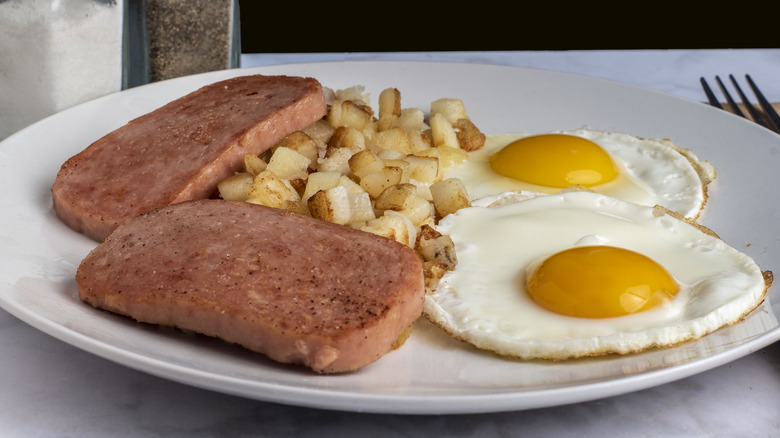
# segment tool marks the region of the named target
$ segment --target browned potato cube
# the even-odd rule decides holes
[[[426,292],[432,292],[437,288],[440,280],[446,273],[450,269],[444,264],[433,261],[423,261],[423,272],[425,283]]]
[[[373,111],[369,106],[350,100],[338,101],[334,102],[326,118],[330,124],[335,127],[344,126],[351,127],[365,133],[372,132],[374,128]]]
[[[319,149],[324,149],[328,140],[332,135],[335,130],[334,126],[330,124],[327,120],[321,119],[305,128],[302,131],[308,135],[316,144]]]
[[[354,153],[350,148],[339,148],[333,150],[330,155],[319,162],[318,171],[333,172],[338,172],[342,174],[348,174],[352,171],[349,166],[349,160]]]
[[[454,178],[448,178],[430,185],[431,194],[433,199],[433,203],[438,213],[442,217],[455,212],[462,208],[469,207],[471,204],[465,187],[461,180]]]
[[[239,172],[220,181],[217,186],[220,197],[225,200],[244,201],[248,198],[254,176],[247,172]]]
[[[352,155],[348,161],[349,168],[354,175],[361,178],[366,175],[371,173],[375,173],[381,170],[384,166],[383,161],[374,153],[368,150],[363,150]]]
[[[443,114],[438,113],[430,117],[432,145],[435,146],[444,146],[454,148],[459,148],[460,146],[455,130],[452,125]]]
[[[319,152],[319,147],[317,142],[311,135],[304,131],[297,131],[288,135],[278,143],[275,147],[276,148],[284,147],[295,151],[307,158],[310,162],[312,167],[316,164]],[[331,132],[332,130],[327,131]]]
[[[340,172],[326,172],[320,171],[310,174],[307,180],[306,187],[302,196],[302,200],[305,202],[318,191],[329,189],[338,185],[339,185],[342,175]]]
[[[255,176],[263,171],[267,169],[267,163],[262,159],[258,156],[253,154],[246,154],[244,158],[244,167],[247,172],[253,176]]]
[[[406,160],[409,164],[409,177],[414,180],[422,182],[431,183],[435,182],[441,179],[442,170],[439,165],[439,158],[431,156],[422,156],[410,154],[405,157]]]
[[[387,88],[380,93],[378,101],[378,110],[377,131],[383,131],[392,128],[401,115],[401,95],[399,90],[395,88]]]
[[[441,98],[431,103],[430,112],[431,116],[437,114],[441,114],[453,125],[458,119],[468,118],[463,100],[452,98]]]
[[[307,200],[308,209],[312,217],[339,224],[346,224],[350,222],[351,214],[350,210],[349,197],[346,188],[342,186],[336,186],[325,190],[318,191]]]
[[[383,159],[384,167],[398,167],[402,171],[400,183],[406,183],[410,182],[410,165],[405,156],[399,153],[400,154],[398,158],[393,158]]]
[[[427,225],[422,225],[418,234],[415,249],[424,261],[433,261],[444,265],[451,269],[457,265],[457,258],[454,243],[448,235],[444,235]]]
[[[360,178],[360,186],[369,193],[374,198],[380,195],[385,188],[398,184],[402,181],[403,172],[402,168],[393,166],[385,166],[376,172],[367,174]]]
[[[416,197],[416,186],[408,183],[404,184],[402,183],[385,188],[375,200],[375,208],[382,210],[391,210],[400,211],[411,207],[413,201]]]
[[[327,143],[327,148],[325,156],[328,157],[334,153],[339,148],[347,148],[355,152],[365,149],[366,145],[365,137],[362,132],[350,127],[340,126],[334,132]]]
[[[306,203],[299,199],[300,200],[288,200],[283,202],[281,207],[282,209],[292,211],[297,213],[306,215],[310,215],[308,208]]]
[[[280,147],[275,150],[268,163],[266,170],[270,170],[283,179],[305,179],[308,175],[308,169],[311,162],[308,158],[292,149],[285,147]]]
[[[292,185],[289,180],[281,178],[271,171],[267,170],[254,177],[247,201],[277,208],[284,208],[286,201],[299,201],[300,197],[298,193]]]
[[[462,118],[457,120],[453,126],[457,129],[456,134],[459,142],[460,148],[466,151],[472,151],[477,150],[483,147],[487,137],[468,119]]]
[[[368,148],[377,153],[384,150],[392,150],[407,154],[411,153],[411,147],[408,134],[406,130],[401,128],[390,128],[383,131],[377,132],[368,142]]]

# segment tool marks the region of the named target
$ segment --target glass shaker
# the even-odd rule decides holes
[[[123,39],[125,0],[0,0],[0,140],[36,121],[82,102],[121,90],[123,85]]]
[[[144,21],[143,26],[147,53],[148,81],[152,82],[199,73],[240,67],[240,17],[238,0],[143,0],[143,10],[140,15]]]

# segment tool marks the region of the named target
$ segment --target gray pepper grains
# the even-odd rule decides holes
[[[240,40],[238,4],[237,0],[146,0],[145,21],[148,50],[149,81],[151,82],[199,73],[237,67],[239,66]]]

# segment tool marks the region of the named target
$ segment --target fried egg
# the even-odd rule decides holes
[[[562,359],[618,353],[636,353],[652,347],[671,346],[700,337],[739,320],[762,302],[772,278],[748,256],[729,246],[709,230],[662,209],[643,206],[591,192],[579,191],[548,195],[509,194],[483,199],[440,220],[437,230],[452,237],[459,261],[455,269],[444,275],[436,289],[426,296],[425,316],[448,333],[479,348],[522,359]]]
[[[700,160],[692,152],[678,147],[668,140],[644,139],[628,134],[599,131],[582,128],[577,130],[533,135],[489,135],[483,148],[469,153],[469,161],[447,168],[444,177],[457,177],[464,183],[469,196],[472,200],[509,191],[526,191],[553,194],[573,186],[582,188],[641,205],[652,206],[659,205],[687,217],[696,218],[705,204],[707,197],[707,186],[715,176],[714,170],[708,162]]]

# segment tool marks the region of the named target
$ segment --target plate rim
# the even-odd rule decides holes
[[[567,387],[526,392],[504,393],[492,395],[426,396],[407,396],[345,393],[338,391],[282,387],[284,396],[279,391],[265,398],[250,395],[233,388],[220,388],[217,381],[238,380],[227,376],[215,375],[209,385],[180,376],[202,377],[208,373],[171,364],[106,344],[46,319],[40,319],[30,310],[0,294],[0,307],[37,329],[47,334],[105,359],[157,376],[202,388],[270,402],[329,409],[382,413],[423,414],[452,414],[507,411],[574,403],[617,395],[643,389],[687,377],[719,366],[756,351],[780,339],[780,327],[776,327],[725,351],[677,365],[610,380]],[[96,105],[121,93],[139,93],[177,81],[193,80],[197,82],[212,77],[224,78],[237,75],[260,73],[281,68],[317,68],[329,63],[344,66],[351,64],[411,64],[481,65],[485,67],[548,73],[562,77],[576,77],[634,88],[671,98],[691,102],[686,99],[641,87],[612,80],[570,73],[496,64],[478,64],[449,61],[350,60],[295,63],[217,71],[163,81],[112,94],[78,105],[73,108]],[[6,147],[59,115],[55,114],[14,133],[0,143],[0,158]],[[528,397],[535,396],[539,392],[555,395],[544,403],[522,403]],[[571,392],[574,387],[581,395],[564,403],[560,396]],[[118,361],[117,357],[129,358],[133,364]],[[299,394],[310,399],[302,400],[294,394]],[[178,375],[172,375],[175,368],[180,368]],[[271,385],[263,389],[280,390]],[[599,389],[597,398],[590,392]],[[463,403],[463,399],[479,403]],[[334,405],[334,398],[341,402]],[[481,409],[474,405],[485,405]],[[71,108],[62,112],[75,111]],[[256,384],[262,387],[268,384]]]

